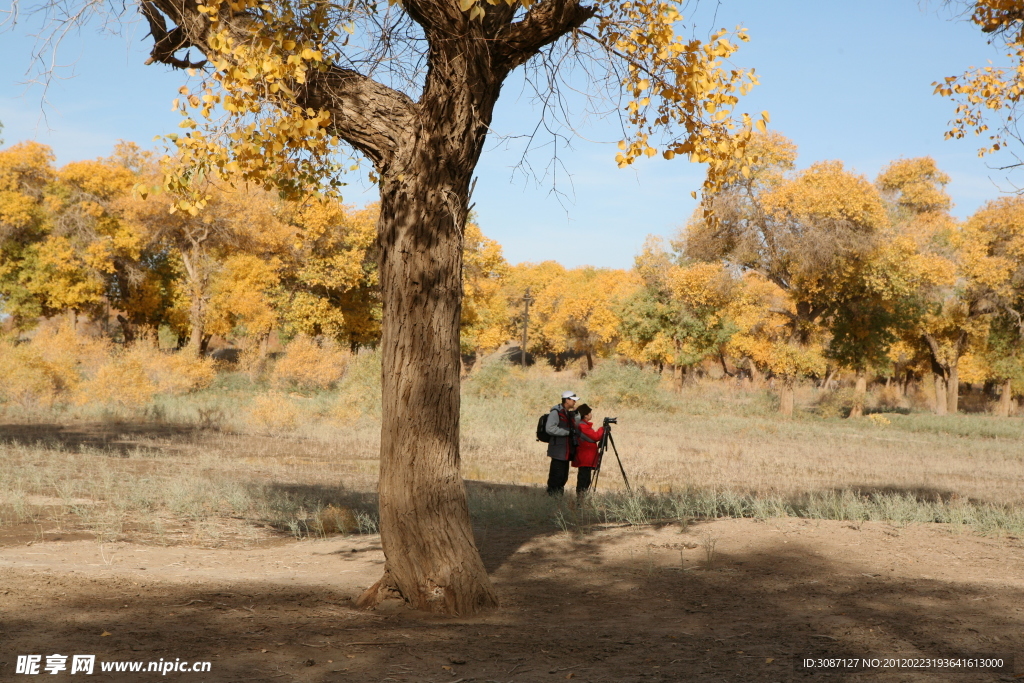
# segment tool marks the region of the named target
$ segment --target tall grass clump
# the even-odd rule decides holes
[[[292,432],[299,424],[301,416],[301,410],[287,395],[276,391],[272,391],[255,397],[246,414],[246,420],[258,433],[270,436],[283,432]]]
[[[515,523],[537,523],[539,510],[548,513],[544,523],[567,531],[579,531],[592,524],[625,524],[636,526],[663,523],[686,523],[694,519],[745,518],[763,519],[785,517],[857,522],[876,521],[902,527],[909,524],[945,523],[954,527],[969,526],[981,535],[1024,534],[1024,509],[1014,506],[971,503],[961,498],[925,500],[911,494],[876,492],[865,494],[850,490],[820,492],[794,500],[772,495],[747,495],[725,490],[690,490],[673,494],[655,494],[640,490],[630,494],[613,492],[593,494],[579,503],[556,501],[543,505],[532,503],[525,508],[533,514],[518,511],[508,518]],[[492,506],[471,503],[471,510],[478,513],[493,513]],[[506,502],[509,510],[514,506],[511,502]]]

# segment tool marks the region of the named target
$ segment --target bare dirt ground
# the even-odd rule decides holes
[[[1024,549],[1019,541],[956,534],[942,525],[893,525],[786,519],[722,520],[680,526],[596,529],[584,535],[489,532],[478,540],[504,605],[499,612],[471,618],[441,618],[389,604],[372,613],[355,610],[350,599],[379,576],[384,558],[374,535],[266,543],[246,550],[108,543],[46,535],[46,540],[0,547],[0,680],[34,680],[14,673],[17,654],[96,654],[99,661],[211,660],[211,673],[97,673],[83,680],[138,681],[430,681],[437,682],[730,680],[979,681],[1023,679]],[[918,671],[890,669],[845,673],[807,672],[793,665],[798,656],[934,657],[961,654],[1018,655],[1014,672]],[[714,543],[713,563],[706,566],[710,543]]]

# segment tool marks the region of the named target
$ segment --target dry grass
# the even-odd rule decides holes
[[[595,422],[608,415],[620,418],[612,433],[632,483],[653,492],[676,492],[688,489],[727,490],[742,494],[792,497],[810,493],[843,490],[902,492],[928,497],[955,495],[994,504],[1018,504],[1024,501],[1024,420],[970,414],[940,418],[925,414],[886,414],[889,425],[876,420],[821,419],[807,414],[795,420],[780,420],[772,411],[769,395],[712,382],[688,387],[684,394],[662,399],[671,402],[669,411],[595,405]],[[463,449],[466,477],[509,483],[542,483],[546,477],[545,445],[536,442],[532,434],[539,410],[528,411],[512,399],[468,400],[465,407]],[[621,490],[621,478],[613,461],[601,477],[601,487]],[[551,389],[574,384],[554,381]],[[589,401],[584,387],[578,389],[584,401]]]
[[[464,385],[462,448],[465,478],[489,484],[470,486],[472,512],[480,534],[497,527],[540,524],[578,532],[598,522],[642,523],[719,516],[770,517],[784,515],[854,520],[883,519],[895,523],[938,522],[990,532],[1023,533],[1024,421],[973,415],[938,418],[925,414],[885,413],[885,419],[841,420],[802,412],[795,420],[778,420],[769,394],[711,381],[672,395],[643,378],[601,376],[592,393],[587,381],[541,368],[525,371],[500,366],[487,368]],[[284,536],[311,536],[374,530],[379,416],[378,358],[368,354],[353,357],[336,390],[278,393],[244,373],[222,373],[210,388],[185,396],[156,394],[141,417],[138,412],[94,405],[29,416],[11,403],[0,437],[0,538],[85,531],[107,539],[134,537],[161,543],[250,544]],[[639,495],[625,496],[614,460],[606,461],[598,495],[584,505],[549,499],[540,488],[546,478],[548,461],[533,434],[537,416],[548,409],[563,389],[573,389],[594,406],[598,418],[614,414],[620,420],[614,432],[624,466]],[[802,398],[808,407],[818,398],[806,389]],[[629,383],[620,392],[614,382]]]
[[[345,457],[319,443],[296,439],[271,439],[170,429],[162,433],[117,433],[115,425],[82,425],[81,431],[38,434],[49,440],[29,445],[10,442],[0,445],[0,457],[6,465],[0,473],[0,525],[24,530],[26,525],[57,533],[86,530],[107,541],[135,536],[161,543],[248,544],[280,537],[376,530],[375,502],[369,494],[376,480],[376,459],[352,453]],[[350,445],[360,447],[364,444],[356,434]],[[24,430],[20,437],[30,437],[33,430]]]

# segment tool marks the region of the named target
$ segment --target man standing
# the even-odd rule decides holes
[[[573,391],[564,391],[561,404],[553,407],[547,417],[546,430],[551,437],[548,444],[547,455],[551,459],[546,492],[551,495],[562,495],[568,478],[571,461],[576,452],[577,426],[574,410],[579,398]]]

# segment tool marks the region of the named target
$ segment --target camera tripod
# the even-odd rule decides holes
[[[617,450],[611,431],[611,425],[617,423],[617,418],[605,418],[603,424],[604,432],[598,446],[598,455],[592,483],[591,490],[596,491],[604,455],[610,444],[614,453],[628,493],[632,494],[632,490]]]

